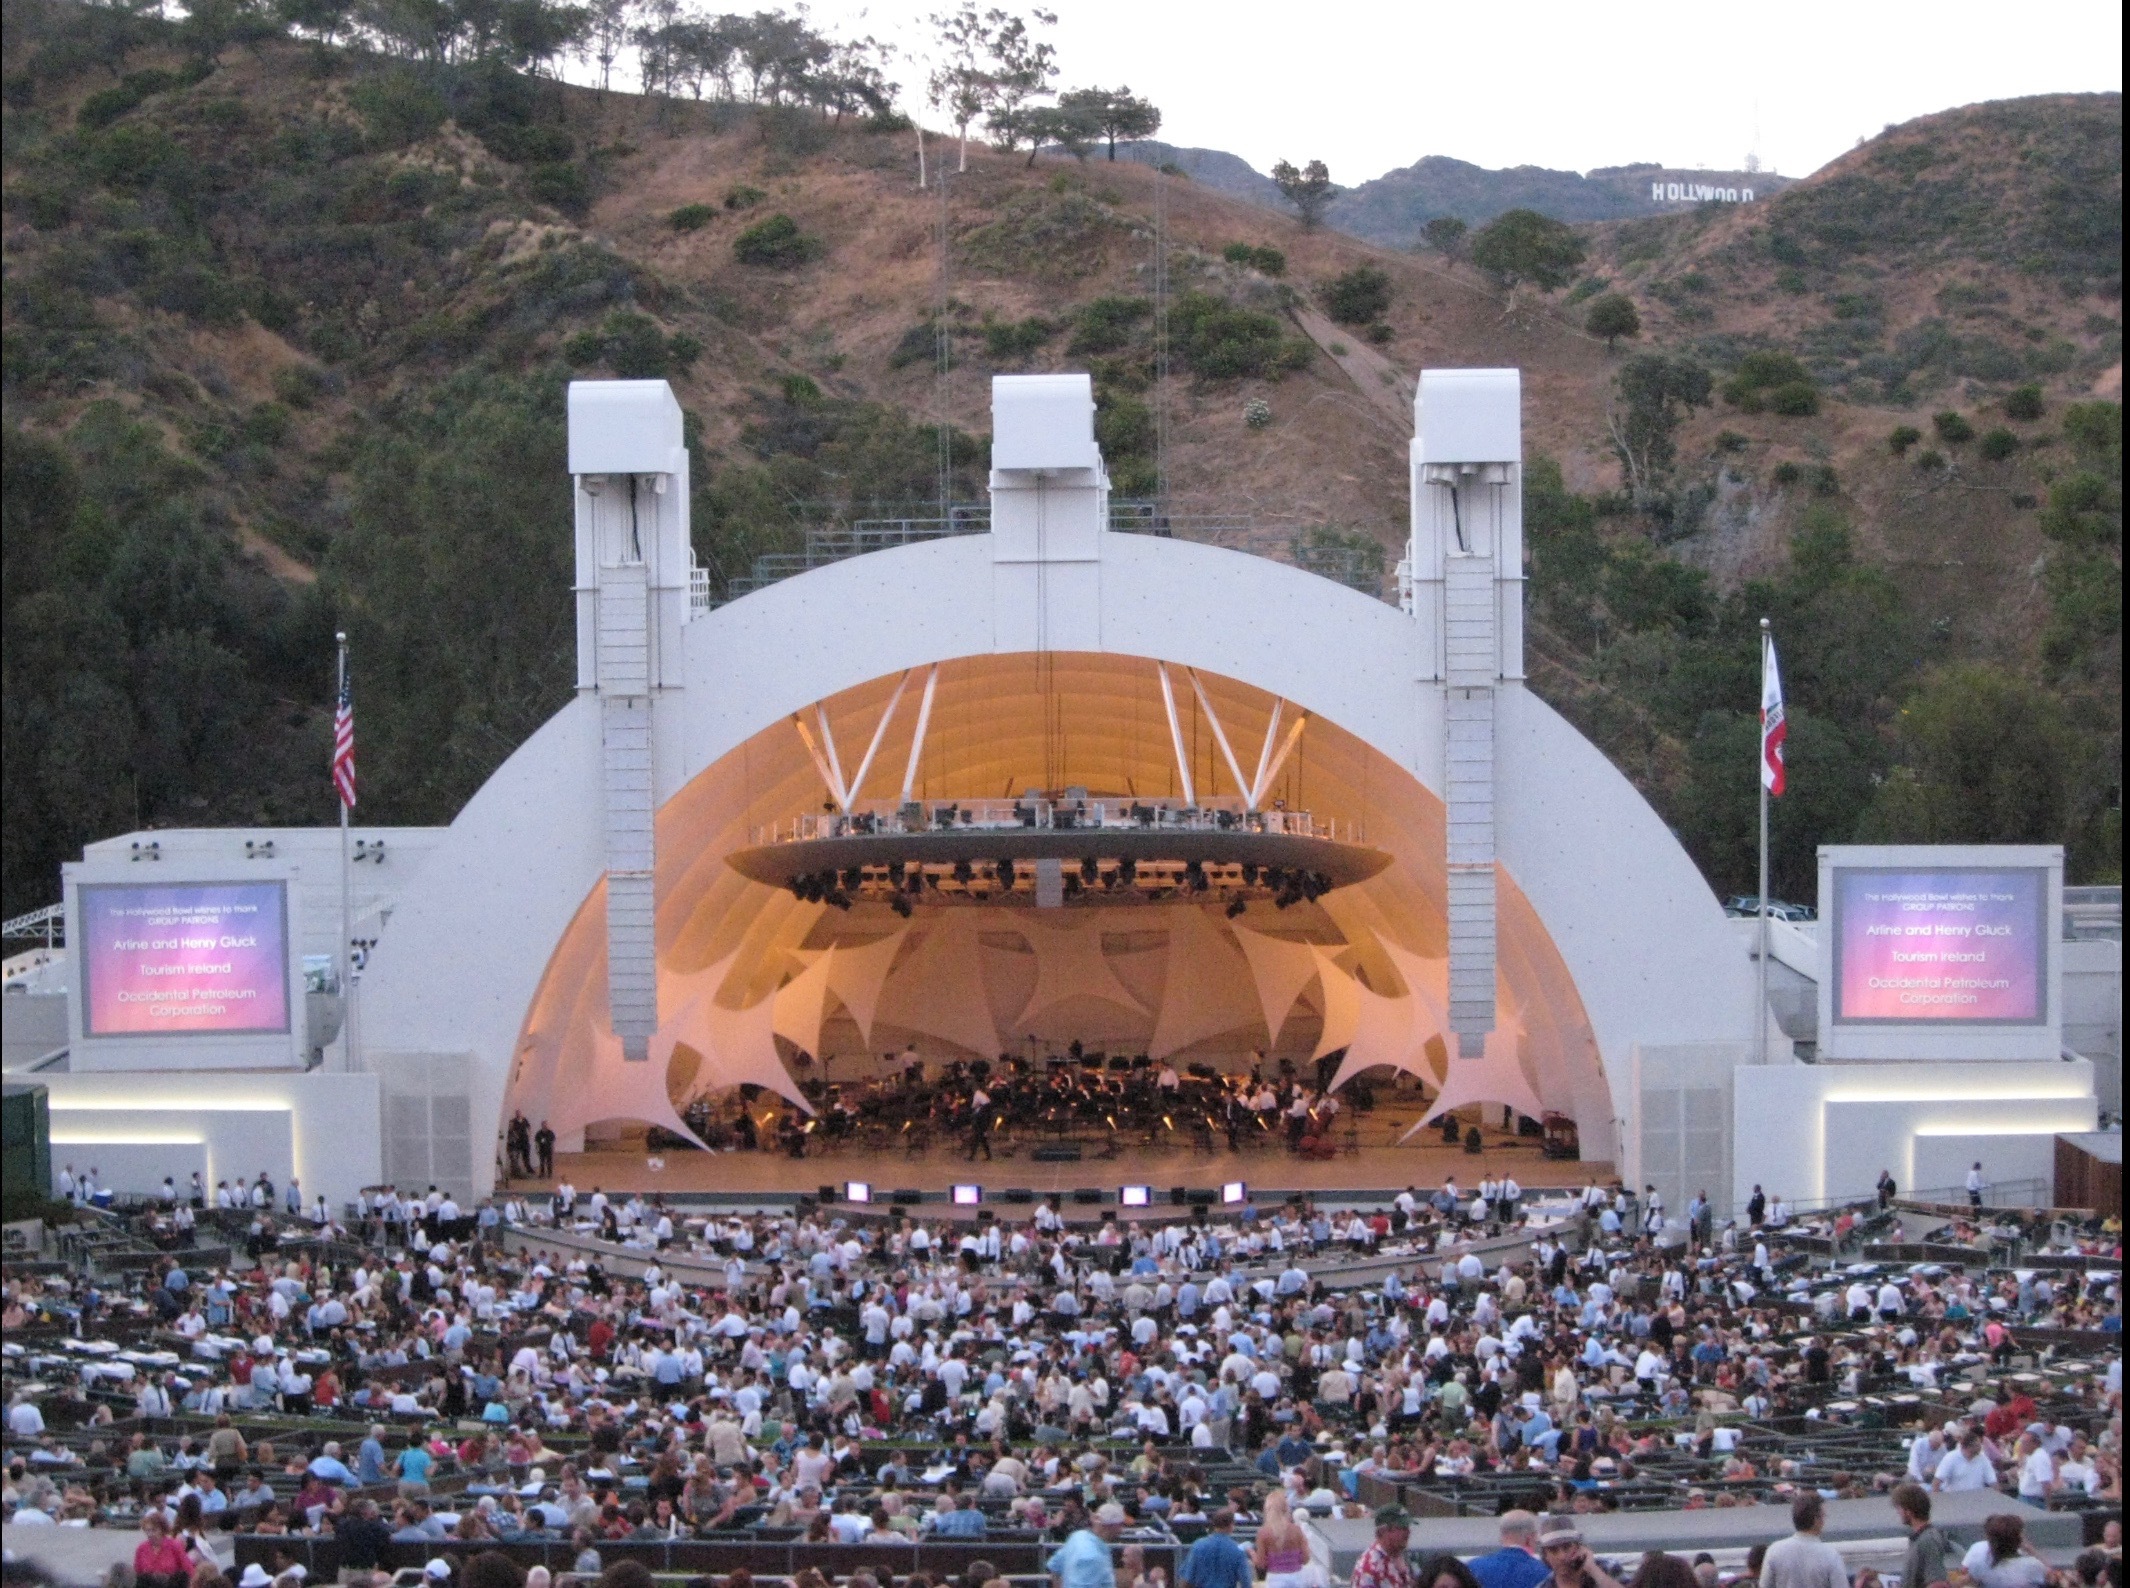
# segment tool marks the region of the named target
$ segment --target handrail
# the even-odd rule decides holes
[[[983,832],[1106,832],[1266,834],[1360,844],[1365,841],[1357,824],[1319,817],[1307,811],[1245,809],[1241,797],[1222,796],[1191,805],[1161,799],[993,799],[897,802],[888,800],[857,802],[849,812],[811,813],[749,829],[749,845],[760,846],[866,836],[966,835]]]

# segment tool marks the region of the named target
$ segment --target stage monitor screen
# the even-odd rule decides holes
[[[852,1181],[845,1184],[845,1200],[850,1203],[860,1205],[870,1204],[873,1200],[873,1189],[869,1182]]]
[[[1150,1187],[1145,1185],[1127,1185],[1120,1187],[1119,1200],[1121,1206],[1127,1208],[1149,1208],[1152,1204],[1152,1192]]]
[[[1243,1182],[1225,1182],[1221,1187],[1220,1198],[1223,1205],[1230,1206],[1241,1205],[1247,1201],[1247,1185]]]
[[[284,1033],[290,1029],[288,922],[285,882],[153,884],[84,884],[78,891],[76,951],[82,968],[83,1032],[89,1037]]]
[[[2049,873],[2043,868],[1924,868],[1835,867],[1831,910],[1822,910],[1832,934],[1832,1017],[1838,1025],[1948,1024],[2005,1025],[2040,1024],[2047,1018]]]
[[[981,1203],[983,1196],[982,1186],[973,1184],[957,1184],[951,1187],[951,1204],[958,1207],[974,1207]]]

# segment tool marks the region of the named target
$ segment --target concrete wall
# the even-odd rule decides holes
[[[2062,943],[2063,1047],[2092,1060],[2096,1068],[2096,1090],[2101,1106],[2115,1116],[2121,1116],[2121,1025],[2122,945],[2121,940],[2081,939]]]
[[[296,1174],[308,1194],[325,1193],[336,1208],[374,1180],[383,1154],[378,1078],[325,1072],[259,1073],[138,1072],[40,1075],[49,1090],[53,1166],[97,1167],[102,1183],[117,1191],[153,1192],[168,1173],[182,1184],[198,1168],[211,1188],[218,1180],[251,1181],[264,1169],[281,1188]]]
[[[1959,1186],[1969,1163],[1979,1158],[1993,1183],[2033,1177],[2047,1182],[2053,1174],[2053,1139],[2058,1132],[2091,1130],[2096,1116],[2093,1066],[2083,1061],[1952,1063],[1746,1066],[1733,1072],[1733,1200],[1741,1207],[1756,1183],[1799,1204],[1868,1196],[1882,1168],[1891,1171],[1904,1193]]]

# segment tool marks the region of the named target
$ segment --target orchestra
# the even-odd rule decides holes
[[[994,1139],[1022,1146],[1071,1141],[1094,1144],[1110,1157],[1127,1147],[1187,1146],[1206,1153],[1276,1147],[1306,1157],[1334,1157],[1350,1110],[1373,1107],[1365,1080],[1334,1094],[1325,1084],[1336,1069],[1337,1054],[1305,1078],[1290,1059],[1270,1062],[1259,1052],[1246,1070],[1225,1073],[1210,1066],[1088,1051],[1077,1040],[1062,1052],[1035,1059],[1002,1054],[996,1061],[955,1059],[933,1074],[913,1051],[883,1054],[874,1076],[831,1082],[806,1065],[801,1087],[816,1112],[812,1115],[746,1086],[720,1105],[700,1100],[683,1111],[688,1124],[712,1149],[775,1149],[796,1157],[853,1147],[876,1151],[950,1144],[969,1158],[991,1158]]]

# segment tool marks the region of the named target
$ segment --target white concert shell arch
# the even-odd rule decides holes
[[[990,535],[961,536],[862,556],[774,584],[684,626],[686,683],[654,702],[661,1020],[701,993],[704,970],[729,959],[715,1017],[695,1025],[731,1037],[712,1067],[775,1083],[760,1063],[771,1019],[743,1017],[799,972],[823,907],[740,877],[722,859],[758,826],[822,807],[822,783],[788,718],[823,702],[840,741],[863,746],[906,670],[944,663],[920,772],[928,798],[992,797],[1042,782],[1047,754],[1060,783],[1141,787],[1169,757],[1153,663],[1198,669],[1236,748],[1258,743],[1275,699],[1312,717],[1288,778],[1315,815],[1365,823],[1367,842],[1395,856],[1388,871],[1323,901],[1375,996],[1405,991],[1397,956],[1443,956],[1442,686],[1422,683],[1412,617],[1325,579],[1248,554],[1174,540],[1103,532],[1095,559],[1040,567],[996,561]],[[600,709],[582,692],[516,751],[465,807],[404,894],[362,986],[365,1049],[380,1069],[470,1054],[474,1137],[499,1128],[508,1102],[554,1122],[566,1149],[588,1123],[647,1111],[610,1105],[598,1078],[615,1061],[595,1035],[606,1013]],[[1496,756],[1501,981],[1523,1027],[1523,1066],[1545,1106],[1574,1114],[1589,1158],[1615,1154],[1636,1045],[1738,1042],[1750,1025],[1751,974],[1705,881],[1655,812],[1596,748],[1525,687],[1500,688]],[[908,753],[915,688],[908,690],[861,797],[893,797]],[[1195,760],[1201,792],[1230,783],[1204,733]],[[869,1020],[893,1023],[896,991],[871,979]],[[869,995],[858,979],[829,977],[830,1007]],[[1284,924],[1270,906],[1254,906],[1240,926],[1275,933]],[[1013,930],[1001,910],[984,912],[983,934]],[[905,927],[881,909],[876,938]],[[981,1039],[973,1008],[957,1017]]]

